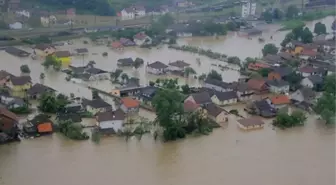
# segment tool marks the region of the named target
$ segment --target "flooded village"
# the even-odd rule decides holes
[[[2,67],[0,73],[1,90],[0,97],[2,107],[0,111],[2,120],[7,120],[0,130],[15,130],[5,137],[2,131],[1,140],[16,139],[22,142],[12,142],[0,146],[0,184],[13,185],[23,182],[30,185],[46,182],[50,184],[99,184],[112,182],[116,184],[212,184],[287,184],[328,185],[334,183],[335,132],[333,127],[327,125],[313,109],[317,99],[324,96],[323,86],[328,76],[335,73],[335,41],[317,37],[309,44],[292,39],[282,48],[281,44],[291,30],[281,32],[279,24],[262,25],[262,34],[246,35],[239,32],[229,32],[225,35],[207,36],[193,36],[184,31],[178,32],[176,42],[169,44],[169,38],[161,44],[149,47],[141,47],[155,40],[142,32],[136,33],[132,39],[124,38],[116,39],[104,37],[94,38],[85,36],[81,38],[67,41],[10,47],[0,52]],[[183,129],[192,129],[186,138],[168,142],[161,142],[160,138],[170,137],[183,138],[178,130],[168,137],[160,127],[165,119],[175,120],[176,115],[165,115],[165,113],[176,113],[172,104],[177,102],[188,115],[181,122],[188,124]],[[314,30],[315,23],[322,22],[330,33],[334,16],[306,23],[309,30]],[[271,44],[283,50],[267,53],[266,44]],[[297,119],[297,123],[281,122],[286,119]],[[195,118],[196,127],[188,127]],[[294,83],[293,76],[300,78]],[[196,117],[187,117],[194,112]],[[320,58],[320,52],[325,54]]]

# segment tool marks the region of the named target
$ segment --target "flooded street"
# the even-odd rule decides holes
[[[102,138],[99,146],[89,141],[72,141],[58,134],[0,146],[0,185],[90,185],[97,184],[132,185],[224,185],[331,185],[335,184],[335,128],[326,128],[322,123],[316,123],[316,117],[309,115],[306,126],[284,130],[274,130],[268,119],[264,129],[249,132],[238,130],[235,116],[230,117],[227,128],[218,128],[208,136],[192,137],[174,142],[164,143],[156,141],[149,135],[144,137],[139,141],[134,137],[127,142],[121,137],[114,137]],[[82,45],[84,39],[76,40],[74,45],[63,47],[71,50],[77,48],[85,47],[89,49],[90,54],[84,61],[95,60],[97,68],[113,71],[117,68],[117,59],[131,57],[139,57],[144,59],[145,63],[159,61],[166,63],[182,60],[190,64],[196,71],[198,76],[218,68],[210,64],[223,64],[224,62],[214,60],[194,54],[169,49],[165,47],[157,49],[128,48],[122,52],[116,52],[104,46]],[[242,59],[249,57],[259,57],[261,49],[265,43],[271,42],[268,35],[273,35],[273,42],[279,45],[286,32],[274,32],[280,27],[276,25],[270,25],[269,31],[264,34],[267,42],[259,44],[257,37],[252,39],[241,38],[236,34],[218,40],[214,38],[191,38],[178,40],[179,44],[188,44],[210,49],[231,56],[238,56]],[[47,75],[43,83],[66,94],[74,93],[78,96],[91,97],[91,91],[83,85],[65,81],[65,73],[56,72],[51,69],[45,71],[39,60],[21,59],[0,51],[2,69],[19,76],[21,64],[28,64],[31,70],[31,76],[34,82],[38,82],[41,71]],[[128,75],[140,78],[140,82],[144,84],[165,77],[145,74],[145,65],[136,70],[131,68],[122,68]],[[230,70],[224,71],[217,70],[223,75],[223,80],[229,82],[236,81],[239,77],[239,72]],[[108,91],[115,87],[108,81],[92,82],[89,85]],[[143,110],[139,113],[151,120],[155,118],[154,114]],[[329,17],[323,20],[329,30],[333,18]],[[190,78],[187,82],[193,86],[199,85],[198,81]],[[82,57],[73,58],[73,62],[83,62]],[[200,67],[196,62],[196,58],[200,58],[201,62]],[[184,84],[187,80],[180,78],[179,83]],[[102,56],[103,51],[110,54],[106,57]],[[307,26],[315,24],[310,22]],[[91,53],[99,53],[92,56]]]

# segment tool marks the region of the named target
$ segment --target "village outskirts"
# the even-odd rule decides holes
[[[141,139],[144,134],[152,135],[154,140],[171,141],[191,136],[208,135],[216,128],[224,129],[229,124],[234,124],[243,132],[252,131],[261,132],[265,126],[271,126],[275,130],[303,126],[309,114],[322,123],[328,125],[335,123],[335,55],[335,21],[329,26],[318,21],[311,30],[303,24],[290,28],[280,44],[266,43],[273,38],[263,38],[263,30],[258,28],[258,24],[269,24],[268,12],[273,9],[268,9],[260,13],[256,13],[256,3],[240,2],[242,14],[215,18],[211,20],[178,20],[169,6],[163,5],[156,9],[147,10],[145,6],[136,5],[122,9],[118,15],[121,20],[130,20],[151,15],[155,17],[149,25],[123,26],[96,26],[72,29],[71,35],[76,35],[75,39],[58,40],[56,35],[41,35],[22,39],[22,45],[4,46],[2,54],[30,61],[20,66],[19,73],[12,73],[3,65],[0,72],[0,143],[6,143],[39,137],[56,133],[73,140],[92,140],[97,143],[106,137],[124,137],[126,141],[134,137]],[[239,56],[232,56],[199,46],[180,44],[183,39],[197,37],[208,37],[219,39],[232,32],[249,41],[254,40],[263,45],[260,57],[248,57],[244,60]],[[195,60],[160,58],[149,60],[144,55],[133,57],[123,57],[122,53],[129,50],[159,51],[163,48],[171,51],[197,55]],[[61,77],[62,83],[71,85],[77,92],[68,93],[58,86],[48,84],[49,73]],[[293,14],[291,8],[280,10],[289,19],[301,19],[302,13],[298,10]],[[239,72],[239,77],[234,81],[227,81],[222,74],[229,71]],[[99,67],[99,58],[108,58],[113,65],[113,69]],[[173,5],[184,9],[193,6],[191,2],[179,2]],[[43,66],[43,71],[37,71],[30,67],[32,63]],[[80,89],[90,90],[90,96],[84,96]],[[197,69],[212,66],[205,72]],[[8,26],[12,29],[17,29],[18,24]],[[32,78],[33,73],[38,73],[38,78]],[[95,47],[104,48],[104,51],[95,49]],[[326,32],[331,28],[334,33]],[[106,84],[103,89],[100,83]]]

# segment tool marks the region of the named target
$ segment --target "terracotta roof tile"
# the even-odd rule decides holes
[[[124,104],[127,108],[131,108],[138,107],[139,105],[139,101],[129,97],[126,97],[121,99],[122,104]]]
[[[248,86],[252,89],[256,90],[260,90],[262,87],[266,82],[264,79],[250,79],[248,82]]]
[[[271,102],[275,105],[288,104],[290,103],[290,100],[288,96],[286,95],[278,95],[270,98]]]
[[[53,131],[52,124],[53,123],[47,122],[46,123],[42,123],[37,126],[38,132],[41,133],[51,132]]]

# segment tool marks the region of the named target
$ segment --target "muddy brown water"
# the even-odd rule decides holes
[[[124,138],[112,137],[102,139],[98,146],[90,141],[79,142],[69,140],[58,134],[0,146],[0,185],[17,185],[21,184],[30,185],[77,185],[108,184],[123,185],[127,184],[150,185],[220,185],[224,184],[237,185],[262,185],[266,184],[281,185],[335,185],[335,129],[326,127],[316,121],[316,116],[310,115],[306,126],[285,130],[274,130],[268,119],[264,129],[255,131],[245,132],[238,129],[236,123],[237,118],[230,117],[227,127],[218,129],[208,136],[190,138],[170,143],[155,142],[151,136],[146,136],[139,142],[135,137],[126,142]],[[172,50],[165,48],[148,50],[138,48],[128,49],[121,53],[112,51],[105,47],[84,45],[89,48],[91,54],[96,51],[99,55],[91,55],[84,60],[96,60],[97,67],[109,70],[116,69],[116,60],[123,57],[141,57],[150,62],[158,60],[166,63],[180,59],[184,60],[192,65],[198,73],[205,73],[215,67],[208,64],[215,63],[222,63],[204,57]],[[90,98],[91,93],[82,85],[64,81],[65,75],[51,70],[44,71],[40,61],[36,61],[29,59],[19,59],[1,51],[1,68],[18,75],[20,65],[28,64],[31,69],[33,81],[38,83],[40,72],[47,73],[44,83],[67,94],[72,93]],[[249,56],[258,56],[262,45],[257,42],[256,38],[249,40],[236,35],[218,39],[212,38],[196,38],[180,40],[179,42],[211,48],[229,55],[236,55],[242,58]],[[145,67],[136,70],[132,69],[124,69],[131,76],[138,76],[142,83],[162,77],[145,74]],[[235,81],[240,75],[235,71],[219,71],[223,74],[224,81]],[[108,91],[114,87],[108,81],[98,82],[93,82],[90,84]],[[150,119],[154,119],[156,115],[142,110],[139,114]],[[276,42],[280,42],[285,33],[272,34]],[[81,39],[69,48],[76,48],[84,46]],[[108,50],[109,56],[105,58],[99,54]],[[188,83],[195,85],[199,85],[197,81],[190,79]],[[201,60],[201,66],[196,65],[196,60],[199,56]],[[239,105],[227,109],[236,109],[242,111]],[[185,79],[180,79],[181,84],[185,83]],[[81,58],[75,58],[76,61],[81,62]],[[87,122],[92,124],[92,119]]]

